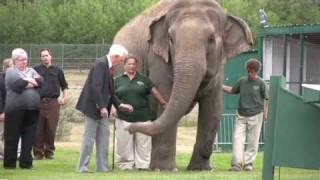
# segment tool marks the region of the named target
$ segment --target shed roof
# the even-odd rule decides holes
[[[298,37],[297,35],[302,34],[304,35],[305,40],[316,44],[320,44],[320,24],[304,24],[302,25],[292,25],[274,26],[270,27],[262,28],[259,34],[259,35],[263,37],[266,36],[288,35],[290,35]]]

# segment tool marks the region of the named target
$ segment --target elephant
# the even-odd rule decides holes
[[[253,41],[251,30],[245,21],[238,17],[228,15],[216,0],[160,0],[159,2],[147,9],[124,25],[115,35],[113,43],[120,44],[127,48],[130,53],[135,55],[140,61],[139,70],[150,78],[168,102],[164,111],[155,100],[151,100],[151,107],[157,111],[157,117],[154,121],[148,122],[135,123],[128,127],[129,132],[140,132],[152,136],[152,147],[150,168],[155,170],[170,171],[176,171],[176,142],[178,122],[198,102],[198,115],[196,141],[194,145],[192,155],[186,170],[211,171],[212,167],[210,159],[213,149],[214,140],[219,127],[222,110],[223,100],[222,88],[224,75],[224,64],[231,58],[251,48]]]

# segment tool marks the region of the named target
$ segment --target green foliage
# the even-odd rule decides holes
[[[304,1],[298,0],[282,0],[280,1],[273,1],[268,3],[266,7],[267,13],[270,11],[277,15],[276,19],[271,18],[270,21],[273,24],[305,24],[320,23],[319,21],[320,15],[320,7],[315,4],[313,0],[302,0]]]
[[[61,109],[60,113],[60,117],[57,129],[55,139],[56,137],[56,141],[68,141],[70,140],[72,127],[70,122],[69,119],[70,118],[74,118],[75,114],[75,111],[73,107],[72,106],[72,111],[70,107],[66,107],[66,108]]]
[[[88,0],[61,0],[57,1],[53,0],[45,0],[23,1],[0,1],[0,21],[1,25],[0,32],[0,42],[3,43],[98,43],[111,42],[118,29],[148,6],[155,2],[155,0],[96,0],[86,1]]]
[[[127,22],[146,8],[160,0],[62,0],[0,0],[0,42],[3,43],[106,43],[111,42],[116,32]],[[218,0],[229,14],[241,17],[248,22],[255,36],[259,32],[260,28],[258,14],[259,8],[264,8],[268,16],[270,26],[278,25],[307,24],[312,24],[319,23],[320,15],[320,10],[319,3],[314,0]]]
[[[84,117],[83,116],[79,111],[75,110],[76,103],[80,92],[73,89],[69,91],[69,97],[67,102],[60,110],[60,115],[58,127],[56,133],[56,140],[59,141],[69,141],[71,136],[72,130],[72,123],[77,122],[83,122]]]
[[[269,25],[272,26],[283,25],[306,24],[313,24],[320,23],[320,6],[316,4],[314,0],[231,0],[219,0],[219,1],[229,14],[238,16],[244,19],[248,24],[251,28],[254,36],[259,32],[260,28],[258,13],[259,9],[262,8],[264,9],[268,16]]]

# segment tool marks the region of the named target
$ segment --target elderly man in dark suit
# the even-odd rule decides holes
[[[113,88],[113,80],[112,69],[121,64],[128,55],[128,51],[123,46],[115,44],[111,46],[109,52],[106,56],[96,60],[95,64],[91,69],[75,108],[85,115],[85,127],[80,155],[80,161],[78,167],[78,171],[81,173],[89,172],[89,164],[94,142],[96,143],[96,171],[103,172],[109,172],[108,164],[109,134],[108,119],[112,104],[121,111],[134,111],[131,105],[121,103],[121,101],[115,96]]]

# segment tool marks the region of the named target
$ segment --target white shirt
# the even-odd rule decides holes
[[[110,70],[112,66],[112,62],[111,59],[109,55],[107,55],[108,62],[109,68]]]

